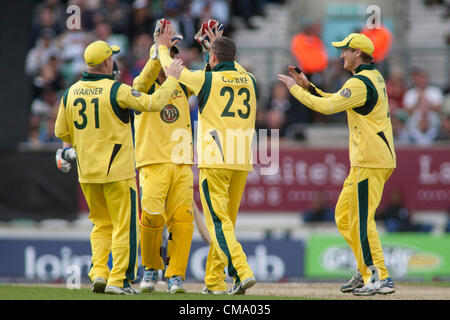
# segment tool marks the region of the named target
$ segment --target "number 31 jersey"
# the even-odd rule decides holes
[[[62,99],[55,125],[55,135],[64,141],[72,144],[77,154],[77,163],[79,183],[105,183],[128,179],[135,177],[135,157],[130,116],[131,108],[138,111],[159,111],[167,102],[171,94],[177,85],[177,80],[172,77],[168,78],[157,94],[151,96],[140,92],[127,85],[113,80],[111,76],[83,73],[83,77],[77,82],[67,89]]]

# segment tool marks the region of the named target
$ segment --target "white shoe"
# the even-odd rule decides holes
[[[146,292],[148,293],[154,291],[154,290],[158,275],[158,271],[154,269],[148,269],[144,270],[144,275],[142,280],[140,284],[140,291],[142,292]]]
[[[232,288],[228,291],[228,294],[232,295],[245,294],[247,289],[251,288],[252,286],[256,284],[256,280],[254,277],[250,277],[241,282],[237,283],[234,284]]]
[[[93,285],[92,292],[97,293],[104,293],[107,282],[105,278],[101,277],[98,277],[94,279]]]
[[[183,283],[181,277],[179,276],[174,276],[168,280],[168,292],[172,294],[179,293],[185,293],[186,291],[184,287],[183,288]]]
[[[140,292],[135,289],[131,287],[121,288],[122,287],[112,286],[108,286],[110,285],[106,286],[104,293],[115,294],[119,294],[132,295],[137,294]]]

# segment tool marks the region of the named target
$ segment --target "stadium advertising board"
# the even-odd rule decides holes
[[[0,238],[0,256],[5,257],[0,265],[0,278],[13,278],[24,279],[28,281],[63,282],[72,274],[73,270],[78,270],[83,281],[87,281],[87,276],[91,262],[91,252],[88,236],[86,240],[60,239],[26,239],[16,238],[12,239]],[[304,245],[303,241],[289,240],[279,240],[266,239],[262,240],[242,240],[241,243],[247,255],[249,264],[259,281],[280,281],[284,279],[303,277],[303,271]],[[209,248],[204,242],[193,240],[186,277],[188,280],[203,281],[204,277],[204,269]],[[139,266],[138,275],[138,281],[142,274],[141,258],[139,256],[138,261]]]
[[[450,235],[435,236],[431,236],[427,234],[417,234],[410,233],[406,234],[388,234],[380,237],[383,249],[386,266],[391,274],[394,278],[418,278],[431,279],[434,277],[446,277],[450,276],[450,241]],[[356,269],[356,262],[353,253],[342,237],[336,236],[313,235],[309,238],[306,252],[305,263],[305,276],[309,278],[347,278],[353,274]]]

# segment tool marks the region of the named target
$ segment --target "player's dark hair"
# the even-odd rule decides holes
[[[232,39],[224,36],[224,37],[217,38],[212,44],[211,49],[212,53],[214,53],[217,58],[219,62],[232,61],[236,60],[235,59],[236,53],[236,47]]]

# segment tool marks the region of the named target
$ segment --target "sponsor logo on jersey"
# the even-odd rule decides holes
[[[131,89],[131,94],[135,97],[140,97],[141,95],[141,93],[135,89]]]
[[[179,112],[177,108],[173,105],[169,104],[162,109],[160,113],[161,119],[167,123],[172,123],[176,121],[179,117]]]
[[[340,94],[342,97],[349,98],[351,95],[351,90],[349,88],[345,88],[341,90]]]

